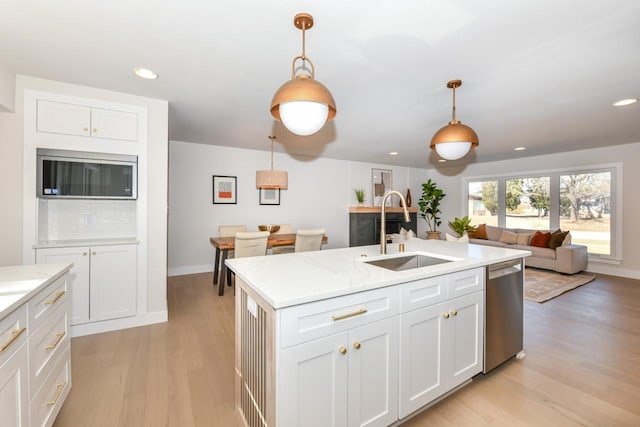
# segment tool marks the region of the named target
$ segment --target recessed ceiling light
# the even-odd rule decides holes
[[[638,100],[637,98],[631,98],[629,99],[624,99],[613,103],[613,106],[625,106],[633,104],[639,101]]]
[[[438,161],[439,163],[443,163],[447,161],[448,160],[443,159],[439,159]]]
[[[513,149],[516,151],[522,151],[526,150],[526,147],[522,146],[521,147],[517,147]]]
[[[140,67],[136,67],[135,69],[134,67],[134,73],[138,76],[144,79],[157,79],[158,75],[154,72],[152,70]]]
[[[392,156],[397,156],[398,154],[398,152],[394,151],[393,151],[388,154]]]

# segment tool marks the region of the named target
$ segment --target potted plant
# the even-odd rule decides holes
[[[471,220],[467,215],[462,218],[455,217],[453,221],[449,221],[448,224],[451,229],[458,234],[458,237],[462,237],[465,232],[472,232],[476,231],[476,227],[471,225],[470,224]]]
[[[363,206],[365,199],[365,193],[364,189],[356,189],[354,190],[356,197],[357,201],[359,206]]]
[[[422,184],[423,193],[418,203],[420,210],[420,216],[426,220],[429,231],[427,233],[427,239],[440,239],[440,233],[436,228],[441,225],[441,221],[439,215],[441,212],[439,208],[442,199],[446,196],[443,191],[444,190],[438,188],[436,183],[429,179],[427,182]]]

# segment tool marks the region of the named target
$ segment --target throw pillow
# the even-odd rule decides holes
[[[486,225],[486,229],[487,239],[490,240],[495,241],[499,241],[503,230],[502,228],[488,225]]]
[[[459,238],[448,233],[445,234],[446,240],[448,242],[467,243],[469,242],[469,238],[466,234]]]
[[[549,241],[551,236],[550,232],[543,233],[539,231],[536,231],[532,236],[530,240],[529,245],[543,248],[548,248],[549,246]]]
[[[528,245],[531,234],[525,233],[518,233],[517,235],[517,239],[516,244],[525,246]]]
[[[506,230],[503,230],[499,241],[507,244],[516,244],[517,240],[517,234]]]
[[[562,232],[561,230],[557,230],[552,234],[551,235],[549,240],[548,247],[552,249],[556,249],[557,247],[562,246],[562,244],[569,231]]]
[[[469,238],[483,239],[487,240],[486,225],[487,224],[482,224],[478,226],[477,226],[475,232],[469,232],[468,234]]]

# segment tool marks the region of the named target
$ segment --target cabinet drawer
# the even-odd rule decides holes
[[[0,321],[0,366],[2,366],[19,346],[26,341],[28,333],[27,326],[27,312],[26,305],[24,304]]]
[[[62,276],[49,285],[35,296],[29,300],[28,304],[29,326],[32,331],[36,330],[48,316],[67,301],[69,290],[69,273]]]
[[[280,347],[284,348],[314,339],[350,329],[357,326],[399,314],[399,294],[398,285],[384,288],[329,299],[287,308],[279,311]]]
[[[448,284],[448,275],[439,276],[423,279],[401,284],[401,311],[406,312],[427,306],[439,302],[443,301],[448,298],[447,286]]]
[[[485,269],[482,267],[466,270],[450,274],[449,277],[449,297],[454,298],[460,296],[469,294],[476,291],[484,289],[484,273]]]
[[[30,404],[30,425],[35,426],[51,426],[70,390],[71,383],[70,348],[68,344],[56,359],[50,374],[46,379],[41,389],[35,395]]]
[[[45,379],[51,371],[53,362],[57,357],[68,345],[70,339],[68,328],[68,304],[65,300],[57,309],[53,314],[42,326],[32,333],[29,339],[29,370],[31,393],[35,393],[40,387]]]

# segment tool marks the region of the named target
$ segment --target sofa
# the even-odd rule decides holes
[[[525,265],[533,267],[556,271],[561,273],[572,274],[585,270],[588,263],[588,252],[586,246],[571,244],[571,236],[569,232],[562,232],[558,230],[554,232],[528,229],[511,229],[482,224],[475,233],[469,233],[469,243],[507,248],[527,250],[533,254],[525,259]]]

